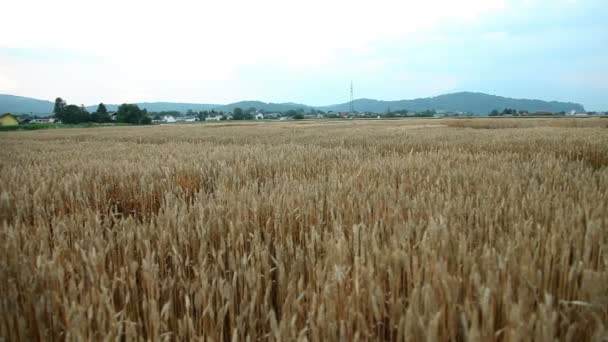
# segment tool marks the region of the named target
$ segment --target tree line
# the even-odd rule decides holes
[[[94,113],[89,113],[85,107],[66,103],[60,96],[55,101],[53,112],[56,118],[65,124],[69,124],[90,123],[88,122],[99,123],[116,122],[134,124],[150,124],[151,120],[147,113],[146,109],[140,109],[136,104],[123,104],[119,106],[114,119],[112,117],[107,110],[106,106],[101,102]]]

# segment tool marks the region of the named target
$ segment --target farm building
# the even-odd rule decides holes
[[[55,118],[51,118],[47,117],[48,118],[39,118],[33,119],[32,118],[31,123],[55,123],[56,121],[56,119]]]
[[[217,115],[213,117],[208,117],[204,120],[207,121],[220,121],[225,119],[223,115]]]
[[[187,117],[179,117],[174,119],[178,122],[193,122],[197,121],[197,118],[193,116],[189,116]]]
[[[255,119],[257,120],[261,120],[264,119],[264,115],[262,113],[258,113],[255,115]]]
[[[274,113],[268,113],[264,114],[265,118],[270,119],[278,119],[281,115],[281,113],[276,113],[276,112]]]
[[[8,113],[0,116],[0,126],[5,126],[18,125],[19,123],[18,119],[16,117],[9,113]]]

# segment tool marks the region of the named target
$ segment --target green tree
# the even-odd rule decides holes
[[[209,112],[206,110],[202,111],[201,111],[195,116],[197,116],[199,120],[203,121],[209,116]]]
[[[106,106],[102,103],[100,103],[97,108],[96,112],[102,114],[107,114],[108,112]]]
[[[285,115],[294,119],[303,119],[304,117],[304,109],[300,108],[301,109],[296,109],[298,110],[291,109],[285,112]]]
[[[117,120],[118,122],[134,124],[146,124],[150,123],[150,119],[147,115],[147,111],[141,109],[135,104],[123,104],[118,107],[117,116]]]
[[[245,118],[244,112],[243,112],[242,108],[238,107],[233,110],[233,120],[244,120]]]
[[[82,107],[74,105],[66,105],[61,111],[61,119],[62,123],[67,124],[76,124],[80,123],[89,122],[91,118],[88,112]]]
[[[436,114],[436,111],[434,110],[427,110],[420,112],[415,116],[424,117],[431,117]]]
[[[107,122],[111,121],[111,120],[106,107],[102,102],[98,106],[97,110],[95,112],[91,113],[91,121],[100,123]]]
[[[518,112],[514,109],[508,108],[504,108],[506,109],[503,109],[502,113],[498,114],[501,115],[510,115],[515,114]]]
[[[56,97],[53,113],[58,117],[56,118],[62,119],[60,118],[66,106],[66,102],[60,97],[59,97],[57,99]]]

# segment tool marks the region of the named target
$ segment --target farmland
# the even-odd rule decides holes
[[[433,341],[442,340],[499,341],[600,340],[608,338],[608,120],[595,118],[561,119],[437,119],[321,121],[255,123],[228,123],[139,127],[112,127],[0,133],[0,336],[9,341],[126,339],[131,340],[349,340]]]

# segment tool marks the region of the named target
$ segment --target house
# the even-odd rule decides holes
[[[255,116],[255,120],[262,120],[264,119],[264,115],[261,113],[257,113]]]
[[[18,125],[19,123],[18,119],[16,117],[9,113],[7,113],[0,116],[0,126],[7,126]]]
[[[29,122],[34,123],[55,123],[57,119],[53,118],[45,117],[47,118],[39,118],[33,119]]]
[[[170,115],[166,115],[168,116],[163,116],[162,120],[166,123],[174,123],[178,121],[175,119],[176,118]]]
[[[178,122],[193,122],[197,121],[197,118],[194,116],[186,116],[184,117],[179,117],[174,119]]]
[[[567,113],[566,114],[566,115],[571,116],[573,116],[577,114],[577,111],[576,110],[572,110]]]
[[[224,120],[224,119],[223,115],[217,115],[213,117],[209,117],[205,118],[205,121],[219,121]]]

